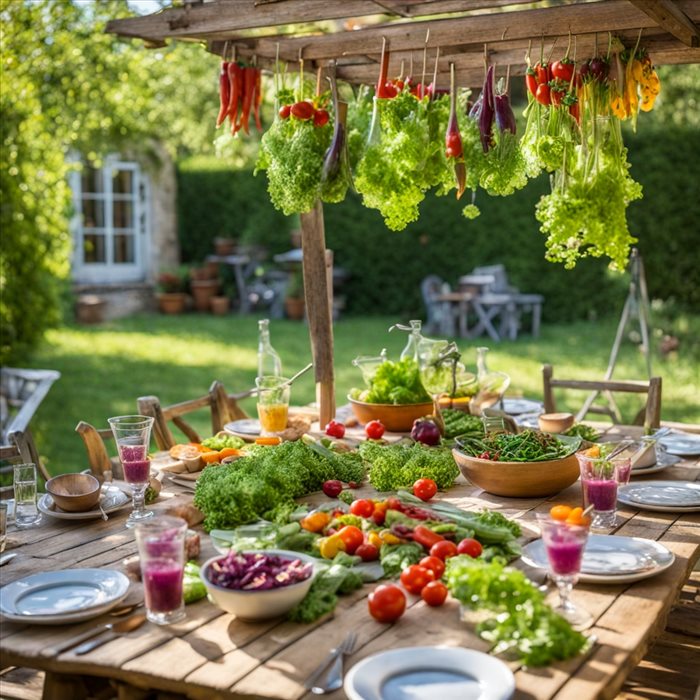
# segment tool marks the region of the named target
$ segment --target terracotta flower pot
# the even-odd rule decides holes
[[[222,316],[227,314],[229,310],[230,306],[230,301],[228,297],[224,296],[215,296],[210,299],[210,309],[213,314]]]
[[[236,243],[235,239],[219,237],[214,239],[214,246],[216,255],[220,256],[224,256],[231,255],[235,253]]]
[[[191,280],[191,290],[194,300],[195,310],[204,312],[209,311],[211,298],[217,295],[219,286],[219,279],[215,280]]]
[[[305,308],[305,300],[302,298],[297,298],[287,297],[284,303],[286,316],[292,320],[301,320],[304,318]]]
[[[178,314],[184,312],[186,301],[186,294],[182,292],[174,292],[172,293],[161,293],[157,295],[159,309],[162,313],[169,314]]]

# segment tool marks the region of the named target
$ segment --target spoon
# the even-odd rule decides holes
[[[145,603],[142,601],[137,603],[124,605],[125,606],[116,608],[109,613],[110,616],[119,617],[129,614],[140,607]]]
[[[102,645],[134,630],[139,628],[146,620],[146,614],[138,614],[117,623],[112,623],[108,625],[102,630],[103,634],[80,645],[73,651],[77,655],[83,655]]]
[[[97,642],[101,644],[121,634],[125,634],[138,628],[145,622],[146,617],[143,613],[118,622],[103,624],[70,638],[64,642],[58,644],[44,649],[43,656],[52,656],[63,652],[81,643],[84,648],[84,642],[92,643]],[[99,635],[104,635],[96,640],[92,640]]]
[[[12,552],[4,555],[0,557],[0,566],[3,566],[8,563],[15,557],[17,556],[17,552]]]
[[[304,368],[299,371],[289,379],[279,385],[280,387],[289,386],[297,379],[308,371],[313,367],[313,363],[308,363]],[[257,395],[258,391],[257,387],[241,393],[235,394],[235,398],[238,400],[252,396]]]

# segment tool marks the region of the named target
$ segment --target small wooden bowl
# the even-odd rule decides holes
[[[82,512],[92,510],[98,503],[100,496],[100,484],[96,477],[90,474],[76,473],[58,475],[46,481],[46,489],[58,507],[65,511],[72,512]]]
[[[380,404],[363,402],[348,397],[354,414],[361,423],[365,424],[372,420],[380,420],[386,429],[392,432],[409,432],[415,420],[431,414],[433,410],[433,403],[429,402],[414,404]]]
[[[574,415],[570,413],[552,413],[548,414],[541,414],[538,418],[539,429],[544,432],[561,434],[565,432],[574,425]]]
[[[578,461],[575,454],[560,459],[538,462],[501,462],[471,457],[455,447],[452,452],[455,460],[462,474],[473,484],[494,495],[519,498],[547,496],[558,493],[572,484],[578,479],[580,471]]]

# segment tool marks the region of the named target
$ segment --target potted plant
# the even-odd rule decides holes
[[[290,273],[289,279],[286,290],[284,303],[286,316],[293,320],[300,320],[304,318],[305,310],[305,304],[303,282],[303,277],[300,270]]]
[[[206,312],[210,311],[210,302],[211,298],[217,295],[220,287],[220,281],[217,276],[211,277],[211,268],[207,266],[203,267],[193,267],[190,271],[190,288],[194,301],[194,305],[197,311]]]
[[[187,296],[185,292],[185,279],[181,271],[173,270],[161,272],[157,279],[157,287],[158,291],[157,298],[159,309],[162,313],[171,314],[175,314],[182,313],[185,308]]]
[[[210,298],[210,309],[212,314],[222,316],[227,314],[230,308],[230,300],[228,296],[224,294],[217,295]]]
[[[220,256],[234,255],[236,248],[236,239],[225,237],[216,237],[214,240],[215,255]]]

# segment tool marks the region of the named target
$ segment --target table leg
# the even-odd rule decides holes
[[[538,302],[533,304],[532,319],[532,333],[533,337],[537,338],[539,336],[541,316],[541,304]]]
[[[469,336],[468,323],[468,300],[461,300],[459,303],[459,331],[460,337],[466,338]]]
[[[501,338],[491,322],[491,319],[500,311],[501,305],[491,305],[487,311],[477,299],[472,301],[474,309],[479,320],[469,336],[473,338],[479,337],[485,330],[494,342],[499,342]]]
[[[45,677],[42,695],[42,700],[64,700],[69,697],[72,700],[83,700],[89,697],[88,689],[80,676],[75,676],[50,672],[46,672]]]
[[[246,287],[242,269],[240,265],[236,264],[234,266],[234,272],[240,303],[240,313],[243,314],[248,313],[249,309],[249,302],[246,291]]]

